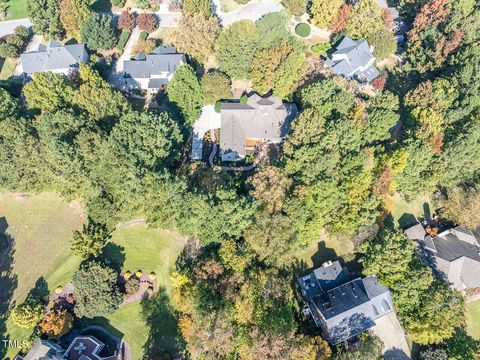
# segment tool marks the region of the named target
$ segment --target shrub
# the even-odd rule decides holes
[[[126,0],[111,0],[112,7],[113,6],[118,8],[122,8],[125,4]]]
[[[140,287],[140,280],[136,277],[132,277],[126,282],[125,286],[125,290],[126,294],[131,295],[137,293]]]
[[[141,13],[137,18],[137,25],[138,25],[140,29],[145,31],[150,32],[154,31],[157,27],[158,26],[158,22],[157,18],[154,14],[148,13]]]
[[[136,24],[136,22],[135,15],[127,11],[123,11],[120,16],[118,22],[118,28],[123,30],[124,29],[128,29],[133,30]]]
[[[235,0],[236,2],[243,5],[248,3],[250,0]]]
[[[124,274],[123,276],[125,280],[131,279],[129,278],[133,275],[132,274],[131,272],[127,270]]]
[[[54,291],[55,293],[59,295],[60,294],[63,292],[63,288],[62,286],[58,286]]]
[[[219,101],[215,102],[214,108],[215,112],[220,113],[221,111],[221,103],[222,102]]]
[[[153,51],[156,47],[156,42],[153,40],[148,39],[150,40],[139,40],[132,50],[132,54],[136,55],[137,53],[148,54]]]
[[[42,320],[39,325],[41,331],[48,336],[49,339],[58,338],[69,332],[73,325],[74,316],[65,310],[61,311],[54,311],[46,315]]]
[[[303,15],[306,11],[307,0],[282,0],[282,2],[283,6],[289,10],[292,14],[292,15],[299,16]]]
[[[12,312],[11,317],[13,323],[18,327],[27,329],[32,328],[41,320],[44,314],[44,306],[37,301],[33,299],[28,299],[21,304],[17,305]]]
[[[328,50],[332,49],[330,48],[332,47],[330,43],[320,43],[312,46],[311,50],[314,54],[321,55],[326,55]]]
[[[123,50],[131,34],[131,30],[127,29],[123,29],[118,42],[117,47],[119,50]]]
[[[157,278],[156,273],[152,271],[149,275],[150,280],[155,280]]]
[[[299,23],[295,28],[295,32],[297,35],[305,38],[309,36],[311,32],[311,29],[309,24],[305,23]]]
[[[240,99],[240,103],[243,104],[247,104],[248,98],[245,94],[243,94]]]
[[[139,40],[146,40],[149,34],[147,33],[149,32],[143,31],[142,31],[139,36]]]
[[[140,278],[144,275],[143,274],[142,270],[137,270],[135,274],[137,278],[141,279]]]

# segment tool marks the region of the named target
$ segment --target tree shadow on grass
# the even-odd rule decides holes
[[[0,339],[4,340],[8,340],[8,336],[6,333],[6,323],[10,309],[14,306],[12,299],[14,291],[17,286],[17,276],[13,273],[14,251],[14,239],[7,233],[8,223],[4,217],[0,217]],[[0,345],[0,358],[4,360],[7,349],[2,342]]]
[[[109,242],[104,248],[101,255],[98,257],[98,261],[114,269],[118,273],[122,271],[125,260],[125,248],[115,243]]]
[[[143,300],[141,304],[142,308],[142,315],[149,329],[149,334],[148,339],[144,346],[144,357],[152,360],[161,359],[171,359],[175,353],[179,353],[185,347],[178,330],[178,317],[171,305],[169,297],[163,287],[160,287],[157,293],[150,299]]]
[[[28,293],[26,298],[36,299],[40,300],[44,302],[48,302],[49,293],[48,284],[44,277],[43,276],[39,278],[38,278],[36,282],[34,287]]]

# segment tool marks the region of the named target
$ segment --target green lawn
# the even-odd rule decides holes
[[[468,333],[473,337],[480,340],[480,300],[479,300],[466,304],[466,311],[467,325]]]
[[[3,59],[1,68],[0,73],[0,80],[6,80],[14,76],[15,67],[16,67],[18,63],[18,59],[14,59],[8,58],[7,59]]]
[[[9,194],[0,194],[0,218],[4,217],[8,226],[6,231],[14,240],[14,258],[12,275],[16,277],[17,285],[13,294],[13,300],[21,301],[39,278],[44,277],[50,289],[70,281],[72,273],[77,269],[80,262],[78,258],[71,254],[69,247],[69,241],[72,231],[81,227],[85,217],[79,204],[75,202],[67,204],[54,194],[43,194],[26,198]],[[160,340],[155,344],[156,349],[175,350],[176,321],[169,306],[170,276],[176,259],[184,244],[184,238],[173,232],[149,229],[143,223],[119,228],[113,233],[111,242],[107,245],[106,254],[119,269],[135,271],[140,269],[147,273],[154,271],[157,275],[158,283],[161,290],[156,298],[145,303],[137,302],[121,308],[107,319],[95,319],[95,321],[108,327],[117,335],[124,337],[130,345],[132,359],[143,359],[143,348],[146,343],[151,344],[148,338],[160,326],[166,326],[163,336],[157,336]],[[10,339],[22,340],[28,337],[31,331],[20,329],[7,320],[7,333]],[[11,350],[5,355],[13,358],[16,350]],[[0,280],[0,291],[2,286],[9,286],[8,282]]]
[[[7,16],[6,20],[20,19],[24,18],[28,18],[27,12],[26,9],[27,1],[29,0],[10,0],[7,2],[4,1],[7,7]]]
[[[434,210],[430,197],[427,195],[420,195],[409,201],[407,201],[401,197],[397,192],[394,195],[386,200],[386,208],[391,211],[391,218],[387,218],[387,223],[389,220],[392,225],[399,226],[404,229],[409,227],[415,224],[419,218],[425,218],[425,215],[431,216]]]

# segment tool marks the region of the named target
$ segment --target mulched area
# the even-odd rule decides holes
[[[126,295],[121,306],[129,304],[133,302],[141,300],[148,299],[150,295],[147,288],[152,287],[151,295],[157,292],[158,288],[157,279],[151,280],[148,274],[144,274],[139,278],[140,282],[140,286],[138,291],[134,294]]]

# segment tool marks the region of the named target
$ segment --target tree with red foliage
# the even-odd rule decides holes
[[[333,22],[331,26],[331,29],[333,33],[337,33],[342,32],[345,28],[347,19],[352,9],[352,5],[348,4],[346,4],[342,6],[342,7],[336,18]]]
[[[385,88],[386,82],[386,78],[384,77],[378,77],[373,80],[372,81],[372,85],[375,89],[379,90],[383,90]]]
[[[150,13],[141,13],[137,18],[137,24],[141,30],[149,32],[151,32],[157,28],[158,24],[157,18],[154,14]]]
[[[449,13],[451,9],[447,7],[449,0],[431,0],[425,4],[415,18],[412,29],[409,33],[409,40],[417,43],[420,39],[420,32],[427,27],[435,27],[444,21]]]
[[[120,16],[118,22],[118,28],[124,30],[122,29],[126,29],[133,30],[136,24],[136,23],[135,15],[127,11],[123,11]]]
[[[443,56],[446,57],[452,52],[457,49],[460,45],[463,38],[464,32],[460,30],[457,30],[450,39],[446,40],[444,45],[443,48]]]

